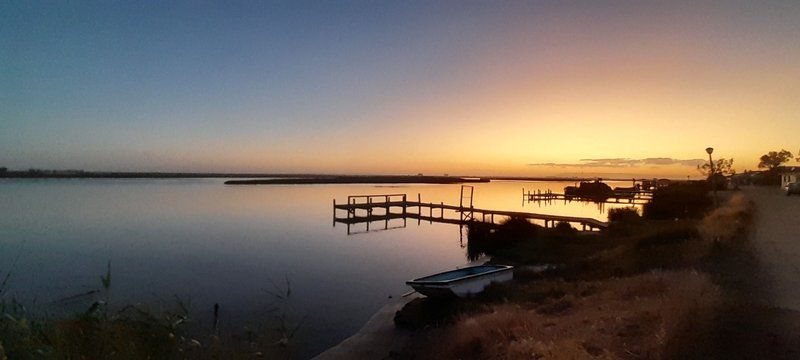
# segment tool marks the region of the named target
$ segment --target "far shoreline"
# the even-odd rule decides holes
[[[225,181],[224,185],[291,185],[314,184],[412,184],[416,183],[421,184],[448,184],[471,183],[483,183],[490,182],[490,178],[474,178],[443,176],[327,176],[324,177],[284,178],[262,179],[236,180],[231,180]]]
[[[411,184],[416,183],[435,184],[482,183],[493,181],[533,181],[566,182],[593,181],[599,179],[605,181],[633,181],[635,178],[619,178],[536,176],[458,176],[444,175],[440,176],[422,175],[377,175],[373,174],[359,175],[296,173],[251,173],[193,172],[117,172],[95,171],[65,170],[30,170],[26,171],[10,171],[0,172],[0,179],[234,179],[224,182],[229,185],[253,185],[260,184],[265,185],[338,184]]]

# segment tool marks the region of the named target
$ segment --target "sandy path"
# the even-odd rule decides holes
[[[768,298],[760,300],[766,305],[776,306],[794,310],[800,310],[800,196],[787,197],[784,192],[776,187],[756,187],[744,189],[745,194],[756,203],[757,212],[751,241],[764,276],[760,278],[767,282]]]

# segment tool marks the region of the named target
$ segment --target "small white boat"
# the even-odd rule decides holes
[[[493,282],[504,282],[513,279],[513,266],[501,265],[481,265],[477,266],[472,266],[440,273],[408,281],[406,283],[418,292],[426,296],[435,297],[451,296],[464,297],[476,294],[482,292],[486,286]]]

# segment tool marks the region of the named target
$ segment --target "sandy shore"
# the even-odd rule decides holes
[[[410,331],[396,328],[393,320],[396,312],[403,308],[409,302],[422,296],[415,293],[406,297],[400,297],[382,307],[358,332],[337,345],[327,350],[314,358],[320,360],[347,359],[382,359],[388,357],[391,353],[401,349],[406,345],[411,335]]]

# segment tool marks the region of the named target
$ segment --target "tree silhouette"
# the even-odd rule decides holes
[[[760,161],[758,165],[759,168],[766,168],[771,172],[784,163],[788,162],[792,157],[792,153],[783,149],[780,152],[772,151],[760,157]]]
[[[709,177],[714,173],[725,176],[730,175],[734,175],[735,171],[732,167],[733,163],[733,159],[720,158],[714,161],[713,172],[709,163],[705,163],[697,166],[698,171],[700,171],[704,176]]]

